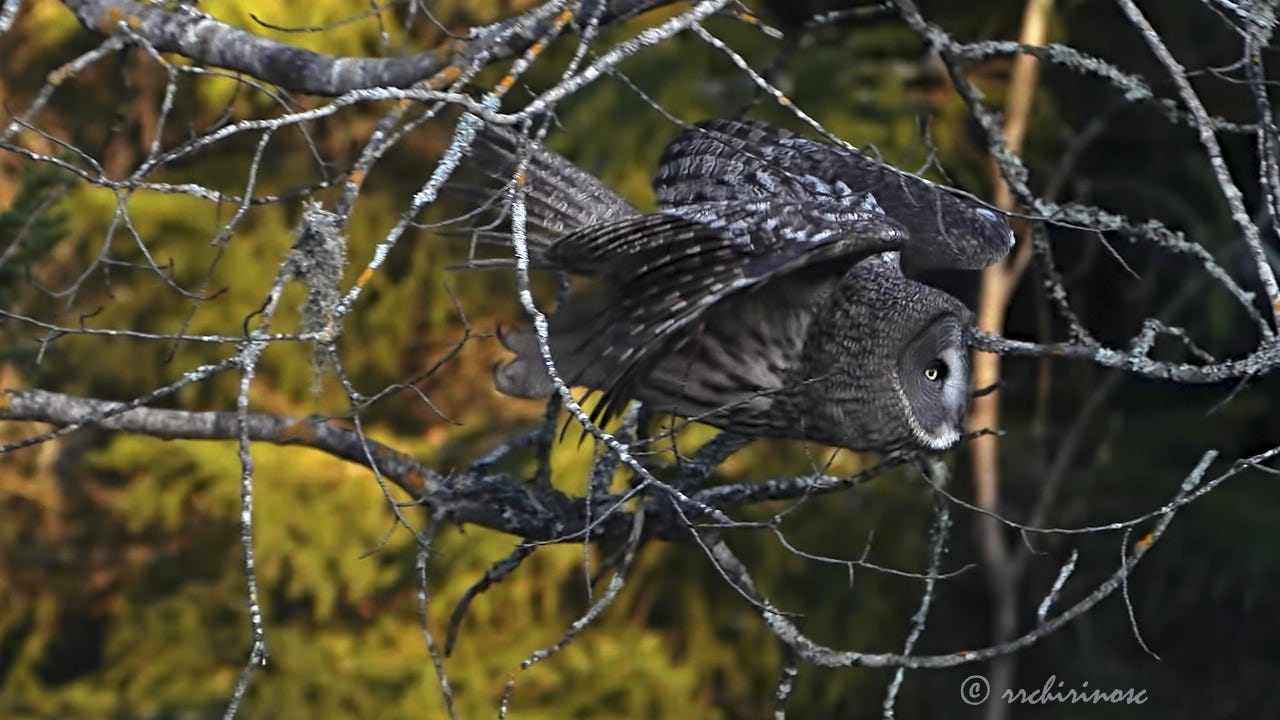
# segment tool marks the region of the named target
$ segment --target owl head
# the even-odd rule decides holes
[[[889,253],[865,260],[849,270],[827,299],[806,339],[802,361],[803,393],[821,427],[805,428],[805,434],[813,439],[853,449],[884,450],[902,448],[945,450],[960,440],[968,403],[970,369],[965,337],[972,315],[964,305],[947,293],[904,277],[895,254]]]

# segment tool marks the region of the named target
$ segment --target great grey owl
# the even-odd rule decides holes
[[[967,199],[851,150],[758,123],[715,120],[687,129],[666,147],[653,182],[659,210],[646,215],[589,174],[554,153],[500,130],[482,132],[473,160],[491,179],[508,180],[518,157],[523,157],[531,266],[595,278],[594,288],[569,300],[550,317],[550,345],[558,374],[568,383],[601,392],[595,416],[607,419],[636,398],[653,408],[744,434],[804,439],[857,450],[947,449],[960,439],[969,391],[969,366],[964,337],[972,314],[949,294],[906,277],[904,270],[982,268],[1005,256],[1014,239],[1005,218]],[[496,387],[505,394],[528,398],[549,396],[554,388],[531,330],[502,333],[502,340],[517,357],[494,369]],[[507,234],[490,231],[479,233],[497,240]]]

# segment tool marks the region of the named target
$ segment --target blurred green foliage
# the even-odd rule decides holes
[[[8,307],[21,289],[25,269],[45,256],[67,235],[68,214],[64,208],[58,207],[66,189],[66,184],[59,171],[49,166],[27,165],[20,169],[17,180],[18,191],[8,208],[0,213],[0,237],[6,241],[0,253],[0,306]],[[34,353],[31,348],[0,347],[0,363],[32,361]]]
[[[233,443],[158,440],[88,430],[8,456],[0,463],[0,716],[197,718],[219,716],[250,646],[239,541],[239,464]],[[509,677],[516,679],[512,715],[522,718],[768,718],[781,652],[756,615],[693,547],[646,546],[618,603],[553,660],[517,671],[531,651],[553,644],[588,606],[581,547],[542,547],[505,581],[474,600],[448,667],[461,718],[491,717]],[[245,717],[442,717],[442,705],[417,618],[413,542],[393,526],[385,498],[370,473],[310,450],[256,445],[256,538],[271,664],[250,685]],[[165,332],[237,334],[292,244],[301,202],[254,206],[229,238],[209,244],[235,208],[178,195],[108,192],[4,154],[0,159],[0,252],[22,237],[0,269],[0,302],[6,309],[69,324]],[[405,392],[379,402],[364,415],[370,435],[447,472],[539,421],[543,409],[494,394],[488,370],[503,353],[488,333],[520,317],[506,276],[450,273],[462,245],[425,230],[408,233],[351,314],[339,349],[354,384],[368,394],[428,368],[465,335],[454,298],[477,333],[444,368],[418,385],[441,412]],[[1143,574],[1139,601],[1148,641],[1167,652],[1165,669],[1148,670],[1116,605],[1025,655],[1021,685],[1033,688],[1049,672],[1148,687],[1170,716],[1214,706],[1222,691],[1183,680],[1201,646],[1175,640],[1189,631],[1177,618],[1235,611],[1245,627],[1224,629],[1211,656],[1232,661],[1250,683],[1278,669],[1255,647],[1277,637],[1277,622],[1264,620],[1257,589],[1280,580],[1280,546],[1256,484],[1188,512]],[[879,21],[820,30],[777,63],[781,46],[749,25],[717,18],[713,28],[830,130],[902,166],[927,172],[983,196],[990,168],[937,63],[899,23]],[[1221,393],[1127,382],[1113,411],[1093,427],[1064,489],[1062,524],[1132,516],[1158,506],[1210,439],[1228,455],[1259,449],[1276,387],[1265,383],[1204,426],[1203,412]],[[919,600],[920,581],[797,558],[764,533],[729,538],[780,606],[804,612],[803,627],[818,641],[870,651],[897,651]],[[1125,190],[1105,196],[1117,210],[1158,217],[1172,203],[1191,221],[1170,221],[1210,244],[1226,222],[1188,137],[1168,128],[1156,111],[1134,107],[1084,155],[1064,193],[1082,199],[1106,183]],[[111,399],[132,398],[231,351],[228,347],[67,336],[50,343],[36,364],[41,331],[0,321],[0,386],[41,387]],[[93,155],[113,178],[133,172],[153,137],[166,76],[142,52],[98,63],[60,90],[36,125]],[[931,496],[911,473],[896,473],[853,493],[803,503],[786,525],[789,541],[810,553],[868,560],[912,571],[924,567]],[[550,144],[646,207],[653,161],[677,129],[619,80],[608,78],[562,104]],[[373,55],[434,47],[444,35],[423,18],[404,32],[405,7],[319,33],[285,33],[254,22],[316,27],[368,9],[363,2],[253,4],[239,0],[204,0],[201,11],[275,39],[334,54]],[[1036,367],[1011,366],[1007,383],[1006,496],[1015,516],[1033,505],[1054,434],[1063,432],[1101,375],[1092,367],[1057,365],[1048,415],[1033,412]],[[697,38],[681,37],[624,62],[627,77],[684,121],[735,113],[759,101],[751,82]],[[447,144],[452,116],[411,133],[372,170],[349,226],[349,286]],[[264,157],[256,193],[285,192],[321,179],[314,151],[337,169],[349,165],[386,106],[367,106],[274,137]],[[0,54],[6,106],[25,108],[48,72],[93,43],[55,0],[29,0]],[[1085,315],[1105,337],[1125,337],[1178,280],[1178,265],[1152,264],[1142,292],[1080,243],[1067,244],[1062,257]],[[431,626],[439,640],[456,601],[520,539],[469,526],[442,530],[431,563]],[[1033,114],[1027,156],[1031,168],[1048,175],[1078,130],[1107,103],[1096,82],[1049,70]],[[282,342],[266,351],[252,395],[255,412],[343,414],[346,398],[331,376],[313,390],[310,348]],[[223,77],[184,78],[162,141],[170,147],[222,116],[267,118],[281,110],[275,101]],[[879,716],[887,671],[805,669],[789,707],[795,718]],[[921,653],[985,645],[990,606],[979,571],[942,585]],[[163,183],[190,180],[227,193],[243,193],[255,138],[243,136],[152,176]],[[926,2],[929,16],[966,39],[1017,37],[1021,3],[994,1],[955,6]],[[957,710],[960,670],[909,674],[899,705],[902,717],[950,717]],[[759,442],[723,465],[723,478],[756,479],[804,472],[814,460],[795,444]],[[430,2],[435,18],[454,31],[530,7],[528,1]],[[593,450],[571,434],[553,453],[553,482],[579,493]],[[1106,22],[1079,3],[1061,4],[1054,37],[1088,46]],[[194,409],[233,407],[236,378],[225,376],[183,390],[169,405]],[[1229,348],[1242,332],[1227,303],[1209,293],[1195,327]],[[1083,538],[1079,587],[1111,570],[1116,540]],[[573,40],[556,43],[513,95],[556,82]],[[992,103],[1000,104],[1009,64],[994,60],[971,68]],[[1011,331],[1029,336],[1044,330],[1032,291],[1016,300]],[[969,518],[959,518],[949,568],[974,559]],[[296,329],[304,288],[292,286],[274,325]],[[796,127],[788,113],[760,102],[752,115]],[[1058,565],[1046,560],[1028,586],[1046,588]],[[58,152],[49,140],[27,131],[21,141],[38,152]],[[848,472],[867,460],[841,452],[830,471]],[[602,43],[635,33],[645,18],[605,32]],[[3,442],[37,432],[38,427],[0,427]],[[680,437],[690,448],[711,433],[695,426]],[[82,279],[79,274],[100,254],[113,262]],[[1258,683],[1228,689],[1265,702]],[[1056,558],[1073,548],[1057,538],[1043,544]],[[1133,312],[1115,313],[1113,294],[1122,292]],[[58,290],[79,285],[73,301],[38,290]],[[968,495],[962,463],[957,463],[956,493]],[[533,460],[521,456],[510,470],[528,475]],[[1175,702],[1193,687],[1203,702]],[[1076,718],[1108,708],[1068,708]],[[1184,574],[1196,587],[1173,587]]]

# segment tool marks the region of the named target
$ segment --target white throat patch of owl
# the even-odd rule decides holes
[[[953,429],[949,430],[944,426],[933,432],[925,429],[920,423],[898,376],[894,373],[892,380],[894,390],[905,412],[906,419],[913,435],[920,444],[932,450],[947,450],[958,438],[958,433]]]

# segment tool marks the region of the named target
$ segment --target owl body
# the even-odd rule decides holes
[[[535,266],[595,277],[595,290],[571,299],[551,315],[548,342],[560,378],[599,392],[596,419],[608,419],[635,398],[656,409],[744,434],[805,439],[850,449],[882,451],[905,447],[945,449],[960,439],[970,378],[963,335],[972,318],[963,304],[942,291],[906,277],[902,268],[980,268],[1006,254],[1013,237],[1004,219],[944,189],[849,150],[757,123],[712,120],[678,136],[663,153],[654,182],[660,211],[644,215],[592,177],[546,149],[519,146],[518,138],[489,133],[477,160],[493,179],[507,178],[520,152],[525,155],[530,254]],[[528,330],[502,334],[503,342],[517,357],[495,370],[495,384],[504,394],[540,398],[555,391],[533,334]]]

